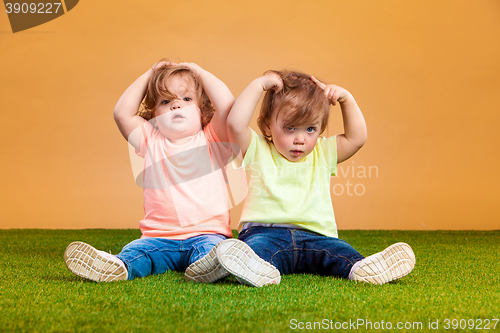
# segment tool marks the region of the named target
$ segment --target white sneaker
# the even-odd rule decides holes
[[[365,258],[357,263],[353,266],[349,275],[349,279],[353,280],[366,282],[374,284],[384,284],[403,277],[409,274],[413,269],[415,265],[416,259],[413,251],[409,245],[405,243],[397,243],[390,246],[383,251]]]
[[[216,251],[219,244],[215,245],[209,253],[202,258],[198,260],[193,263],[186,269],[185,274],[185,280],[190,281],[204,283],[210,283],[215,282],[224,278],[228,276],[229,274],[222,266],[217,258]]]
[[[127,280],[128,274],[125,264],[117,257],[106,252],[97,250],[88,244],[81,242],[74,242],[69,244],[64,253],[64,260],[67,267],[74,274],[84,278],[98,282],[106,282],[122,280]]]
[[[217,253],[217,257],[220,263],[225,269],[227,271],[235,276],[240,283],[255,287],[261,287],[268,284],[279,284],[281,279],[280,272],[271,264],[262,259],[245,243],[237,239],[228,239],[218,244]]]

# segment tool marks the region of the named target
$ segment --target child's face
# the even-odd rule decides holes
[[[158,127],[161,133],[171,141],[189,137],[194,135],[201,130],[201,112],[198,106],[197,94],[196,93],[194,83],[190,77],[186,75],[175,75],[168,78],[166,82],[166,88],[171,92],[175,94],[178,98],[160,98],[155,110]]]
[[[270,129],[272,140],[276,148],[281,155],[291,162],[295,162],[299,161],[312,152],[319,136],[321,128],[321,121],[319,120],[312,124],[307,124],[295,127],[288,127],[284,126],[284,116],[281,111],[277,118],[273,116],[270,125]]]

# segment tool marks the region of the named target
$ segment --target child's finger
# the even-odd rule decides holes
[[[155,63],[152,67],[153,72],[155,70],[159,67],[160,63],[161,62],[159,62]]]
[[[153,64],[153,70],[161,69],[168,66],[176,66],[177,64],[173,62],[159,61],[161,62],[157,62],[154,66]]]
[[[281,78],[281,77],[278,76],[278,79],[274,88],[275,93],[276,93],[282,90],[283,88],[283,82]]]
[[[179,64],[172,62],[162,62],[162,65],[165,66],[176,66]]]
[[[337,102],[338,97],[338,93],[334,86],[329,85],[325,90],[325,94],[330,103],[335,106]]]
[[[334,98],[335,90],[331,85],[330,85],[326,87],[324,91],[327,98],[334,106],[336,101],[336,100],[332,99]]]
[[[331,100],[333,106],[334,104],[334,107],[337,103],[339,98],[339,93],[335,90],[333,94],[332,95]]]
[[[264,76],[264,90],[272,90],[276,93],[282,90],[283,88],[283,81],[279,75],[273,72],[270,72]]]
[[[342,103],[346,101],[348,97],[346,96],[339,96],[338,101],[340,103]]]
[[[324,90],[325,95],[327,98],[331,98],[332,94],[333,94],[334,90],[331,85],[327,86],[326,86]]]
[[[312,81],[316,84],[322,89],[324,90],[326,86],[326,85],[317,79],[313,76],[310,77]]]

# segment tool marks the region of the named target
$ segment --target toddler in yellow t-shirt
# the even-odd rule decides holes
[[[241,282],[256,287],[275,282],[277,277],[276,269],[282,274],[310,273],[324,275],[329,275],[377,284],[383,284],[400,278],[410,273],[415,266],[415,255],[407,243],[396,243],[380,252],[365,258],[346,242],[338,238],[330,192],[330,177],[336,174],[338,164],[353,156],[365,143],[367,136],[365,120],[352,94],[338,86],[325,84],[313,77],[299,72],[285,71],[270,71],[263,76],[253,81],[237,99],[228,117],[228,131],[230,142],[239,146],[242,153],[242,165],[245,169],[249,186],[239,226],[239,240],[228,238],[217,247],[217,256],[221,265]],[[328,124],[329,104],[335,105],[339,103],[341,107],[345,133],[329,138],[319,137]],[[263,135],[258,135],[248,127],[257,104],[263,92],[265,92],[258,123]]]

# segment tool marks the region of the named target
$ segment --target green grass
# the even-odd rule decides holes
[[[74,240],[82,240],[100,249],[118,253],[124,245],[140,236],[139,230],[0,230],[0,332],[20,331],[41,332],[51,331],[70,332],[75,331],[104,332],[108,331],[209,332],[272,332],[293,331],[294,324],[321,322],[354,322],[358,319],[369,321],[374,325],[391,322],[394,332],[398,322],[421,322],[423,331],[427,331],[429,321],[439,320],[439,331],[444,331],[447,319],[467,320],[474,319],[476,325],[487,319],[500,318],[500,231],[340,231],[340,237],[348,242],[364,255],[370,255],[397,241],[405,241],[413,247],[417,260],[416,268],[410,275],[398,281],[382,286],[376,286],[335,278],[310,275],[284,275],[280,284],[257,289],[241,285],[233,278],[214,284],[185,283],[183,273],[175,272],[135,280],[110,283],[94,283],[79,278],[68,271],[63,261],[63,253],[66,246]],[[359,325],[360,332],[371,327]],[[500,330],[500,322],[494,331]],[[488,326],[493,329],[494,321]]]

